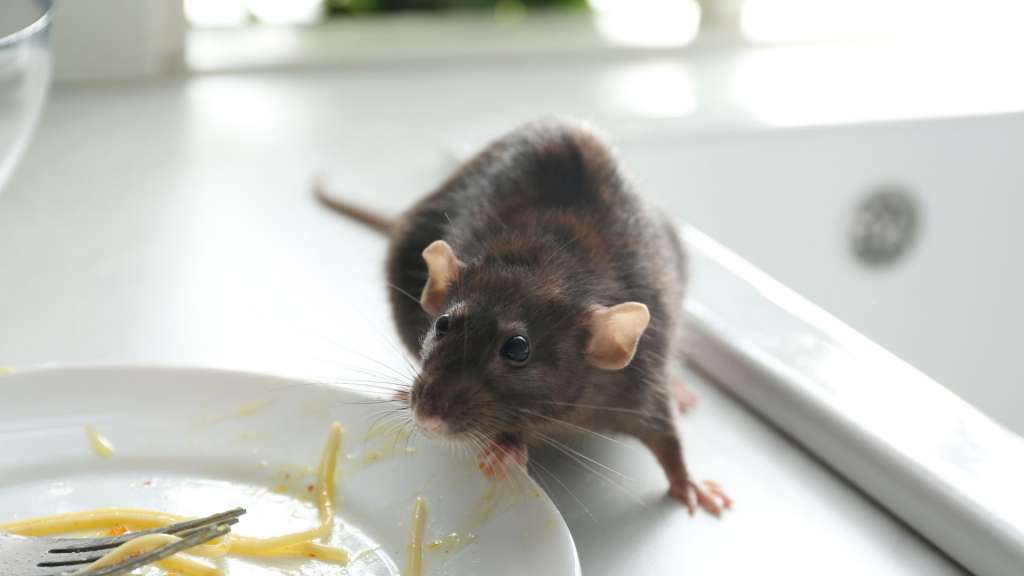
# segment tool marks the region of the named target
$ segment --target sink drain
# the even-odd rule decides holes
[[[881,266],[894,263],[907,252],[917,235],[920,220],[917,202],[911,194],[900,188],[887,187],[877,190],[864,199],[856,209],[850,226],[850,238],[851,248],[856,258],[862,263],[872,266]]]

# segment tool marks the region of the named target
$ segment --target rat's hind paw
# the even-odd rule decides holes
[[[680,376],[673,376],[671,379],[671,384],[680,412],[685,413],[693,409],[697,406],[699,398],[686,384],[684,378]]]
[[[722,511],[731,509],[733,502],[718,483],[711,481],[706,481],[700,484],[690,481],[675,483],[670,487],[670,494],[678,499],[686,505],[690,514],[695,514],[696,505],[716,517],[720,517]]]
[[[528,460],[528,454],[526,446],[521,444],[494,443],[492,442],[483,449],[479,456],[479,467],[486,477],[497,479],[506,479],[515,465],[525,467]]]

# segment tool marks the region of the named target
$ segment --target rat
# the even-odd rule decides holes
[[[717,483],[695,481],[687,469],[674,410],[691,406],[695,399],[671,365],[682,360],[682,305],[687,277],[685,252],[672,222],[645,205],[626,178],[609,146],[592,129],[570,120],[544,119],[522,125],[489,144],[434,190],[397,218],[389,218],[329,195],[318,185],[317,195],[324,204],[389,236],[390,242],[386,268],[394,319],[403,345],[420,359],[421,370],[403,399],[424,434],[474,442],[480,449],[480,468],[489,476],[504,477],[514,465],[527,466],[529,445],[578,429],[633,436],[649,449],[667,475],[670,494],[685,504],[692,515],[696,505],[717,516],[732,503]]]

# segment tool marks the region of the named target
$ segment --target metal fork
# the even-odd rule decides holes
[[[94,570],[78,572],[83,576],[112,576],[126,573],[172,555],[228,534],[231,527],[245,511],[242,507],[221,513],[152,529],[127,533],[120,536],[100,538],[72,538],[26,537],[0,534],[0,576],[62,576],[72,573],[97,560],[112,549],[138,537],[151,534],[168,534],[179,536],[182,540],[159,547],[145,553],[128,558],[117,564]]]

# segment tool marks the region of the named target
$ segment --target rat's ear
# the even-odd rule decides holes
[[[432,315],[437,315],[445,301],[450,284],[458,279],[460,263],[449,244],[441,239],[430,244],[422,253],[423,258],[427,265],[429,277],[422,291],[420,302],[424,310]]]
[[[627,302],[611,307],[598,306],[592,309],[590,316],[590,335],[585,352],[588,362],[598,368],[606,370],[619,370],[628,366],[633,359],[640,339],[650,322],[650,314],[646,305],[636,302]]]

